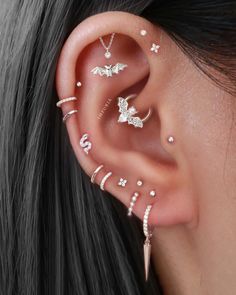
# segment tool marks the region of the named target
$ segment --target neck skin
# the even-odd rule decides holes
[[[180,225],[173,228],[157,228],[154,232],[152,243],[152,258],[159,278],[163,287],[165,295],[223,295],[231,295],[236,293],[236,282],[235,278],[236,270],[236,261],[235,257],[236,241],[236,236],[235,211],[232,207],[225,211],[226,207],[218,210],[219,218],[219,224],[208,219],[208,224],[203,219],[196,229],[187,229]],[[227,216],[222,214],[222,212],[227,212]],[[232,219],[230,218],[232,212]]]

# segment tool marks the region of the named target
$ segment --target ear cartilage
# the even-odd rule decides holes
[[[143,185],[143,181],[142,180],[138,180],[137,182],[137,186],[141,187]]]
[[[143,29],[140,31],[140,35],[142,36],[146,36],[147,35],[147,31]]]
[[[83,84],[79,81],[76,83],[77,87],[81,87],[82,85]]]
[[[149,271],[151,252],[151,241],[152,233],[148,225],[148,221],[152,207],[152,205],[148,205],[145,211],[144,217],[143,220],[143,231],[146,238],[145,242],[144,243],[144,262],[145,276],[146,282],[148,279]]]
[[[92,147],[92,143],[88,140],[89,135],[87,134],[83,134],[83,135],[80,140],[80,145],[83,149],[86,154],[88,155],[89,151],[89,149],[90,151]]]
[[[122,123],[126,122],[130,125],[132,125],[137,128],[143,128],[144,124],[150,117],[152,113],[152,109],[150,107],[147,114],[144,118],[141,119],[140,117],[136,116],[133,115],[138,114],[138,112],[134,106],[129,107],[128,101],[131,99],[136,97],[135,93],[125,98],[119,97],[118,98],[118,102],[119,112],[120,114],[118,119],[118,123]]]
[[[175,140],[173,136],[169,136],[167,139],[167,142],[171,144],[172,144],[176,141]]]
[[[122,178],[121,177],[118,183],[118,186],[125,187],[128,181],[126,179]]]
[[[129,206],[127,215],[130,216],[132,216],[133,209],[137,200],[139,196],[139,194],[140,193],[136,192],[132,195],[131,199],[130,204]]]
[[[155,197],[156,195],[156,194],[155,190],[151,190],[149,194],[150,194],[151,197]]]
[[[97,175],[104,167],[104,165],[102,164],[98,166],[94,171],[92,175],[90,181],[91,179],[91,183],[95,183],[95,179]]]
[[[158,53],[160,46],[160,45],[153,43],[151,48],[150,51],[156,53]]]
[[[108,172],[103,178],[101,181],[100,185],[100,189],[103,191],[105,191],[105,183],[107,182],[108,178],[110,178],[112,176],[112,172]]]
[[[115,75],[119,74],[119,72],[124,70],[129,65],[121,63],[117,63],[114,65],[106,65],[103,67],[98,66],[92,69],[91,72],[92,73],[95,75],[110,77],[112,77],[114,73]]]
[[[56,104],[57,107],[61,107],[61,105],[68,102],[77,100],[77,98],[73,96],[74,97],[69,97],[59,100]]]
[[[78,110],[72,110],[70,111],[64,115],[64,116],[62,120],[64,124],[73,114],[79,113],[78,112]]]
[[[115,33],[112,33],[110,39],[108,46],[106,46],[102,37],[99,37],[100,42],[103,47],[105,50],[106,51],[104,55],[106,59],[110,59],[112,55],[110,51],[111,47],[112,46],[115,35]]]

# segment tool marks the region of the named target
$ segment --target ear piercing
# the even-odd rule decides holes
[[[142,36],[146,36],[147,35],[147,31],[143,29],[140,31],[140,35]]]
[[[102,76],[111,77],[114,75],[112,74],[119,74],[119,72],[124,70],[128,65],[120,63],[116,63],[113,67],[113,65],[105,65],[104,67],[100,67],[98,66],[91,70],[91,71],[94,75],[98,75]]]
[[[112,172],[108,172],[103,178],[100,184],[100,189],[104,191],[105,189],[105,184],[108,179],[108,178],[112,176]]]
[[[137,200],[138,196],[139,198],[139,193],[137,192],[135,192],[132,196],[131,198],[130,205],[128,209],[128,214],[126,215],[131,216],[132,216],[133,209]]]
[[[80,145],[84,150],[85,153],[88,154],[90,149],[92,148],[92,144],[91,142],[87,140],[89,136],[88,134],[83,134],[83,135],[80,140]]]
[[[167,142],[171,144],[172,144],[176,141],[175,140],[173,136],[169,136],[167,139]]]
[[[137,186],[141,187],[143,185],[143,181],[142,180],[138,180],[137,182]]]
[[[118,98],[119,113],[121,113],[118,119],[118,121],[119,123],[128,122],[129,125],[132,125],[137,128],[143,128],[143,123],[147,121],[150,117],[152,113],[151,107],[150,109],[149,107],[148,114],[142,119],[139,117],[134,117],[134,115],[138,113],[138,112],[134,106],[131,106],[129,109],[128,100],[129,100],[135,97],[136,97],[135,93],[134,95],[131,95],[125,98],[119,97]]]
[[[66,98],[59,100],[56,104],[57,107],[61,107],[61,105],[67,102],[74,101],[78,99],[75,97],[69,97],[67,98]]]
[[[66,120],[70,118],[71,116],[72,115],[77,113],[79,111],[77,110],[72,110],[70,111],[64,115],[63,119],[62,120],[65,124]]]
[[[95,179],[97,175],[104,167],[105,166],[101,164],[101,165],[98,166],[93,173],[91,177],[91,183],[94,183],[95,181]]]
[[[77,87],[81,87],[82,85],[83,84],[79,81],[76,83]]]
[[[151,190],[149,194],[150,194],[151,197],[155,197],[156,195],[156,194],[155,190]]]
[[[149,217],[152,207],[152,205],[148,205],[145,211],[143,222],[143,231],[146,238],[145,242],[144,243],[144,261],[145,273],[145,277],[146,281],[147,281],[149,273],[150,260],[151,254],[151,242],[152,232],[149,230],[148,225],[148,221]]]
[[[111,58],[111,54],[110,50],[113,43],[114,37],[115,37],[115,33],[112,33],[111,37],[110,38],[109,44],[107,47],[105,44],[102,37],[99,37],[99,39],[101,43],[101,44],[105,50],[106,51],[104,55],[106,59],[110,59]]]
[[[118,186],[125,187],[128,181],[126,179],[120,178],[119,183],[118,181]]]
[[[151,49],[150,50],[155,53],[158,53],[160,46],[161,45],[158,45],[154,43],[153,42]]]

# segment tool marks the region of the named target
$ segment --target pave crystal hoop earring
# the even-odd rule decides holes
[[[144,262],[145,272],[145,276],[146,282],[148,279],[149,271],[151,252],[151,242],[152,232],[149,228],[148,223],[149,216],[152,208],[152,205],[148,205],[145,211],[143,222],[143,231],[146,238],[145,242],[144,243]]]
[[[69,97],[67,98],[66,98],[59,100],[56,104],[57,107],[61,107],[61,105],[68,102],[77,100],[77,98],[75,97]]]
[[[128,209],[128,214],[126,215],[131,216],[132,216],[133,209],[137,200],[139,196],[139,193],[137,192],[135,192],[132,196],[131,198],[130,205]]]
[[[100,185],[100,189],[103,191],[105,191],[105,184],[108,179],[108,178],[112,176],[112,172],[108,172],[103,178],[101,181]]]
[[[79,111],[77,110],[72,110],[70,111],[64,115],[62,120],[64,124],[66,121],[66,120],[70,118],[71,116],[72,115],[77,113]]]
[[[91,177],[91,183],[95,184],[93,183],[95,183],[95,179],[97,175],[104,167],[104,165],[102,164],[98,166],[93,173]]]
[[[118,97],[118,102],[119,112],[120,114],[118,119],[118,123],[121,123],[128,122],[129,125],[132,125],[137,128],[143,128],[143,124],[149,119],[152,113],[152,109],[150,107],[147,114],[144,118],[136,117],[133,116],[136,114],[138,114],[138,112],[134,106],[129,107],[129,103],[128,102],[129,100],[134,98],[138,95],[134,94],[132,94],[125,98],[121,97]]]

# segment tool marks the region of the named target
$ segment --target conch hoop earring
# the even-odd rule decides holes
[[[138,112],[134,106],[129,107],[128,101],[134,98],[138,95],[134,94],[133,94],[126,97],[127,98],[119,97],[118,96],[118,101],[119,111],[120,115],[118,119],[118,123],[121,123],[128,122],[129,125],[132,125],[137,128],[143,128],[143,123],[145,123],[150,117],[152,113],[152,109],[150,107],[147,114],[144,118],[141,118],[137,116],[136,117],[133,115],[138,114]]]

